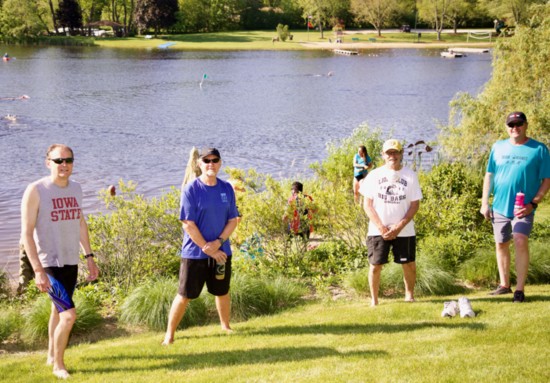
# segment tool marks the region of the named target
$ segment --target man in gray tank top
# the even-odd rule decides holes
[[[56,377],[66,379],[69,375],[64,363],[64,354],[72,328],[76,319],[76,313],[72,297],[77,281],[80,246],[84,252],[90,281],[97,279],[99,273],[91,249],[87,224],[82,211],[82,190],[79,184],[70,180],[74,158],[72,149],[63,144],[54,144],[49,147],[46,154],[46,166],[50,171],[50,175],[30,184],[25,191],[21,204],[22,226],[21,239],[35,274],[36,285],[40,291],[47,292],[52,300],[52,309],[49,324],[49,338],[47,363],[53,366],[53,372]]]

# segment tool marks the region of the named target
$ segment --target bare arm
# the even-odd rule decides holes
[[[21,222],[22,226],[21,237],[25,250],[35,274],[36,285],[40,291],[44,292],[48,290],[51,286],[50,282],[39,259],[37,248],[33,235],[37,219],[40,200],[39,193],[34,185],[30,185],[25,191],[21,205]]]
[[[81,213],[80,226],[80,244],[86,255],[92,253],[91,247],[89,239],[89,233],[87,224],[85,219],[83,213]],[[88,282],[97,279],[99,272],[98,268],[93,257],[88,257],[86,259],[89,276],[87,278]]]
[[[213,258],[218,262],[222,263],[226,261],[227,257],[227,254],[220,250],[221,244],[218,240],[207,242],[198,228],[194,221],[184,220],[182,222],[183,228],[195,244],[199,247],[208,255]],[[228,221],[221,234],[219,235],[224,239],[228,239],[229,237],[235,229],[238,223],[236,218],[235,218]]]
[[[491,194],[493,178],[493,174],[487,172],[484,177],[482,197],[482,204],[480,210],[480,212],[488,221],[491,217],[491,211],[489,203],[490,194]]]
[[[385,226],[382,222],[375,209],[373,204],[373,200],[369,198],[365,198],[364,201],[364,209],[370,221],[374,223],[380,232],[383,237],[389,230],[389,228]]]

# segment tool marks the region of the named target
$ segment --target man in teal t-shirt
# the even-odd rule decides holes
[[[510,280],[510,243],[513,238],[515,248],[517,281],[513,302],[524,302],[524,287],[528,271],[529,257],[528,240],[534,221],[534,213],[538,205],[542,200],[550,187],[550,156],[547,146],[526,136],[528,124],[527,119],[523,112],[512,112],[507,116],[506,123],[509,139],[496,142],[493,146],[490,154],[483,186],[482,205],[480,211],[486,218],[492,220],[496,248],[496,252],[500,281],[500,285],[490,295],[498,295],[511,293]],[[514,210],[515,199],[517,193],[524,193],[524,206]],[[489,198],[492,193],[493,197],[492,209],[489,203]]]

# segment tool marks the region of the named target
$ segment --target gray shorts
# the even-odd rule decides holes
[[[534,218],[534,213],[524,217],[520,218],[517,217],[511,218],[501,215],[493,211],[493,216],[492,220],[494,237],[496,243],[506,243],[513,239],[513,233],[522,234],[529,237],[533,226]]]

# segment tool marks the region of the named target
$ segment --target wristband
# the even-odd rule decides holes
[[[94,254],[92,253],[88,254],[87,253],[84,257],[85,259],[89,258],[93,258],[94,256]]]
[[[225,241],[222,237],[218,237],[217,239],[220,243],[222,246],[226,240]]]
[[[537,209],[538,205],[538,204],[534,202],[530,202],[531,206],[532,204],[533,209]]]

